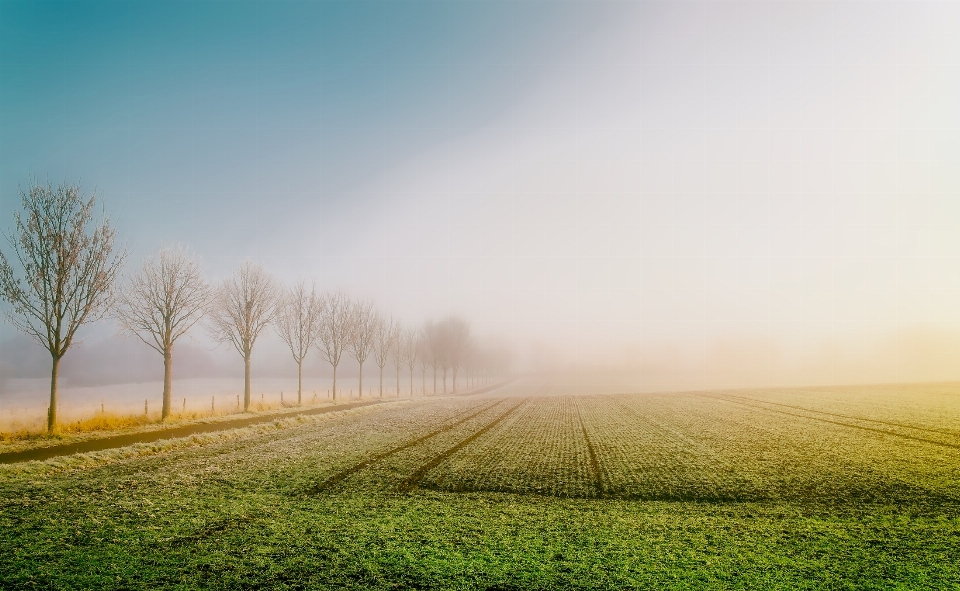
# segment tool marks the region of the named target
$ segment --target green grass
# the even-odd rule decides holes
[[[733,402],[720,395],[643,395],[441,400],[351,412],[312,421],[289,421],[183,445],[157,446],[142,453],[98,452],[85,460],[65,459],[0,469],[0,588],[88,588],[609,589],[625,588],[940,589],[960,587],[960,434],[954,412],[957,396],[877,397],[837,390],[830,395],[739,392]],[[901,412],[897,404],[927,411]]]

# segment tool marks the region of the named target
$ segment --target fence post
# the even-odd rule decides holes
[[[212,395],[211,398],[211,413],[212,415],[215,411],[215,395]]]
[[[149,400],[145,399],[144,407],[144,411],[145,417],[148,413],[148,401]]]

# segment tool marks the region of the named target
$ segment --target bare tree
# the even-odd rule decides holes
[[[135,336],[161,354],[164,360],[164,374],[163,397],[161,417],[167,419],[171,410],[172,388],[172,355],[175,342],[199,321],[204,314],[210,302],[211,290],[203,275],[200,264],[182,247],[162,248],[157,255],[144,261],[139,272],[131,277],[127,286],[119,295],[114,314],[123,330]]]
[[[371,302],[357,301],[353,304],[351,313],[353,330],[349,344],[349,351],[359,365],[359,395],[362,399],[362,380],[363,364],[373,349],[378,315]]]
[[[405,364],[405,356],[404,352],[406,333],[402,328],[400,322],[398,321],[394,323],[393,330],[391,351],[391,356],[396,372],[396,396],[400,397],[400,373]]]
[[[403,360],[409,367],[411,398],[414,396],[413,374],[415,366],[419,358],[419,335],[415,330],[409,329],[403,332],[402,341],[402,349],[397,352],[401,353]],[[425,374],[425,365],[424,367],[424,376]]]
[[[278,335],[287,344],[298,367],[298,406],[302,404],[302,363],[319,336],[321,324],[320,304],[316,294],[315,284],[308,290],[304,281],[300,280],[292,288],[284,290],[280,298],[274,323]]]
[[[396,321],[391,317],[388,319],[377,313],[374,314],[373,339],[373,351],[374,359],[378,366],[380,371],[379,376],[379,393],[381,399],[383,396],[383,371],[394,345],[396,329]]]
[[[244,411],[249,411],[251,398],[250,365],[252,351],[257,338],[261,332],[271,321],[276,310],[277,298],[277,289],[274,281],[259,264],[245,261],[233,275],[222,283],[210,311],[210,328],[211,336],[220,343],[231,343],[243,357],[245,366]]]
[[[437,370],[441,365],[443,348],[441,340],[441,334],[436,323],[431,320],[427,320],[424,324],[422,331],[424,350],[428,361],[433,371],[433,394],[437,394]]]
[[[443,320],[439,325],[443,350],[442,358],[444,366],[444,389],[446,393],[446,384],[445,380],[447,368],[452,369],[453,392],[457,392],[457,371],[467,358],[470,336],[470,324],[462,318],[455,316],[450,316]]]
[[[317,345],[322,357],[330,363],[333,369],[333,400],[336,401],[337,393],[337,369],[342,357],[352,338],[353,328],[352,305],[348,296],[342,292],[323,294],[319,301],[320,315],[320,328]]]
[[[427,336],[425,330],[421,329],[417,334],[416,339],[417,360],[418,360],[422,375],[421,381],[423,393],[426,394],[426,369],[432,366],[431,358],[432,359]],[[434,392],[435,394],[436,379],[434,379]],[[435,373],[433,378],[436,378]]]
[[[449,360],[447,356],[446,332],[443,323],[438,323],[431,321],[427,321],[424,326],[423,333],[425,337],[431,365],[433,369],[434,376],[434,384],[433,391],[435,395],[437,391],[437,369],[442,370],[442,380],[443,392],[446,393],[446,379],[449,368]]]
[[[20,188],[23,212],[14,213],[15,227],[14,235],[5,237],[23,274],[20,278],[5,255],[0,251],[0,297],[13,306],[5,313],[13,325],[35,339],[48,350],[52,357],[50,400],[47,421],[47,431],[53,432],[56,424],[59,362],[73,343],[79,326],[101,319],[108,309],[112,298],[112,288],[126,257],[126,250],[114,250],[115,230],[106,217],[94,222],[95,194],[88,199],[83,198],[79,185],[62,184],[57,187],[35,183],[26,192]]]

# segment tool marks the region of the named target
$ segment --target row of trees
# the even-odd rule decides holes
[[[5,312],[13,324],[42,344],[51,354],[52,364],[48,431],[55,429],[59,362],[73,342],[79,326],[109,316],[116,319],[124,332],[135,336],[164,356],[163,419],[171,413],[173,353],[176,341],[204,319],[210,336],[219,343],[230,343],[245,360],[244,411],[249,410],[251,399],[250,366],[255,344],[263,331],[272,326],[290,351],[298,369],[298,404],[302,403],[302,365],[312,350],[317,352],[333,369],[333,399],[337,399],[337,369],[346,353],[359,364],[361,394],[364,364],[370,359],[379,367],[381,398],[385,365],[392,359],[399,393],[401,369],[408,368],[412,395],[414,371],[418,364],[425,384],[427,368],[433,369],[435,394],[439,372],[446,393],[448,374],[456,393],[458,373],[469,361],[476,372],[503,369],[503,356],[482,353],[471,345],[469,324],[458,316],[424,324],[420,329],[404,328],[398,321],[379,312],[371,302],[354,299],[342,292],[318,294],[314,285],[301,280],[288,288],[280,285],[258,264],[246,261],[229,278],[216,285],[207,281],[197,260],[181,247],[164,248],[155,256],[144,261],[140,269],[121,283],[120,274],[128,253],[115,245],[116,231],[107,217],[94,221],[96,197],[84,198],[77,185],[34,185],[22,192],[23,212],[15,214],[15,232],[6,238],[23,275],[19,277],[9,259],[0,250],[0,296],[11,305]]]

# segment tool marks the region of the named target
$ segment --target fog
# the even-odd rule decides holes
[[[201,257],[211,279],[225,278],[244,258],[258,261],[283,281],[316,277],[322,290],[343,289],[413,326],[454,313],[470,319],[475,337],[511,348],[516,372],[545,372],[557,380],[614,382],[632,390],[960,380],[960,45],[960,4],[943,2],[733,2],[359,3],[335,7],[330,3],[250,4],[247,11],[192,2],[178,6],[194,24],[149,23],[150,2],[99,21],[97,3],[67,11],[61,4],[0,5],[0,227],[10,232],[19,190],[34,176],[98,189],[132,253],[129,270],[164,244],[185,244]],[[87,329],[85,341],[64,357],[64,380],[77,386],[159,380],[162,358],[105,322]],[[175,378],[242,377],[242,360],[232,349],[215,348],[201,326],[176,352]],[[0,385],[48,373],[48,354],[6,325],[0,328]],[[295,377],[296,366],[272,333],[254,352],[254,378]],[[73,18],[86,22],[98,43],[79,49],[51,42],[58,31],[72,31]],[[327,366],[314,354],[304,372],[324,376]]]

